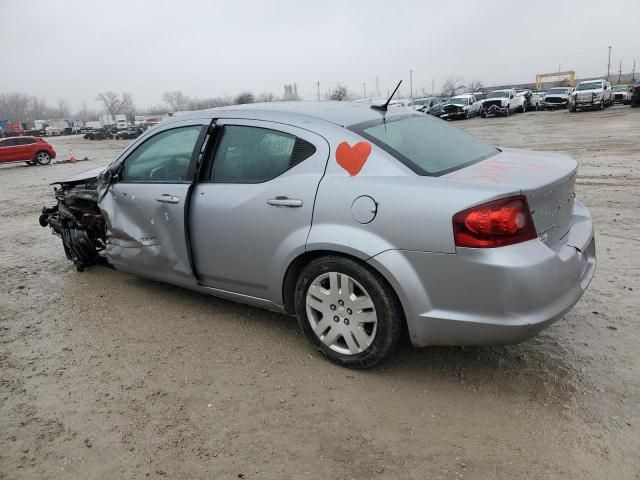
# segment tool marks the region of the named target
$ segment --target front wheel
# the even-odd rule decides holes
[[[41,165],[48,165],[51,161],[51,157],[48,152],[40,151],[42,152],[38,152],[35,159],[35,163]]]
[[[604,100],[601,100],[601,101],[599,105],[599,110],[603,110],[604,108]]]
[[[334,256],[315,259],[303,269],[296,284],[295,295],[296,312],[299,324],[307,339],[330,360],[339,365],[352,368],[368,368],[383,360],[395,350],[402,332],[403,316],[399,301],[393,290],[382,277],[365,266],[351,259]]]
[[[505,116],[508,116],[506,117],[510,116],[510,106],[507,106]]]

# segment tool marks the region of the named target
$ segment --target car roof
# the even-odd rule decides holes
[[[468,98],[474,95],[472,94],[459,94],[461,95],[457,95],[453,97],[450,98]]]
[[[337,101],[320,102],[316,101],[300,101],[298,102],[271,102],[228,106],[193,112],[186,112],[171,118],[178,120],[196,118],[236,118],[260,120],[276,120],[291,123],[307,123],[311,119],[319,120],[345,127],[369,121],[380,119],[384,113],[371,108],[371,104],[363,102]],[[409,114],[416,114],[412,109],[401,107],[395,107],[388,110],[385,115],[387,118]]]

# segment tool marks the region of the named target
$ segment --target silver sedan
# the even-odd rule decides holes
[[[368,367],[391,354],[405,328],[414,345],[480,345],[520,343],[556,321],[579,300],[595,272],[595,246],[591,217],[585,206],[573,197],[577,163],[566,155],[496,148],[441,120],[403,108],[393,108],[386,112],[360,103],[300,102],[221,108],[177,116],[149,130],[124,150],[108,167],[64,180],[56,188],[57,205],[44,208],[39,222],[61,237],[65,252],[79,270],[98,264],[209,294],[297,316],[301,329],[312,344],[332,361],[348,367]]]

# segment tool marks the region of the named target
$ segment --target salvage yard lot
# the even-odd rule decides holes
[[[516,347],[401,349],[391,360],[370,371],[351,371],[329,364],[307,345],[294,319],[98,267],[79,274],[65,256],[59,239],[37,224],[40,208],[52,201],[52,181],[107,163],[128,143],[115,140],[92,142],[77,136],[51,139],[61,161],[73,150],[74,156],[90,161],[41,167],[13,164],[0,167],[0,276],[0,478],[243,478],[247,479],[490,478],[639,478],[640,466],[640,352],[640,222],[640,109],[619,106],[598,112],[531,112],[504,118],[472,119],[455,124],[499,146],[566,152],[577,159],[580,167],[576,193],[594,216],[599,264],[592,286],[571,313],[536,338]]]

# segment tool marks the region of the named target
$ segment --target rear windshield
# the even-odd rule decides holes
[[[402,162],[418,174],[434,176],[442,175],[490,157],[498,152],[496,148],[456,127],[436,117],[420,115],[406,115],[354,125],[348,128],[357,133],[386,151]]]

